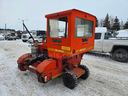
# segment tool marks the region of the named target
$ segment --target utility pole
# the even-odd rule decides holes
[[[22,26],[24,24],[24,20],[22,20]],[[23,28],[23,33],[25,30],[24,29],[24,25]]]
[[[23,25],[26,20],[27,19],[22,18],[19,18],[17,19],[21,22],[22,26],[21,25],[22,29],[22,33],[26,33],[24,32],[26,31],[24,26]]]
[[[5,31],[7,27],[7,26],[5,23]]]
[[[4,35],[5,37],[7,33],[7,32],[6,28],[7,30],[7,25],[5,23]]]

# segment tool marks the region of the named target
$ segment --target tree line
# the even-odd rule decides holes
[[[108,13],[104,19],[103,19],[98,20],[97,18],[96,22],[97,20],[96,27],[105,27],[108,29],[106,30],[112,31],[116,31],[126,29],[128,29],[128,20],[124,23],[123,21],[119,20],[120,19],[116,16],[114,19],[111,15],[110,17]]]

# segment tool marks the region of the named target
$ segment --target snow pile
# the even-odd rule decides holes
[[[96,31],[96,33],[101,32],[99,33],[103,32],[107,32],[107,28],[105,27],[96,27],[95,33]]]
[[[124,30],[120,30],[116,32],[119,34],[115,37],[128,37],[128,29]]]

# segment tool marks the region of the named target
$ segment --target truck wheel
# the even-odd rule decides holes
[[[112,59],[113,59],[120,62],[127,62],[128,60],[128,51],[126,49],[120,48],[121,49],[116,49],[112,54]]]
[[[85,72],[80,78],[84,80],[86,80],[89,76],[90,73],[88,68],[84,65],[79,65],[79,69],[80,68],[84,70],[85,70]]]
[[[23,42],[27,42],[27,40],[22,40]]]
[[[77,85],[77,79],[76,75],[70,72],[65,72],[63,75],[63,81],[64,85],[70,89],[74,89]]]

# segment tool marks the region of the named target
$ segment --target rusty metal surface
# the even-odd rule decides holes
[[[76,68],[75,68],[70,72],[73,72],[77,77],[78,78],[85,73],[85,70],[82,69],[78,67]]]

